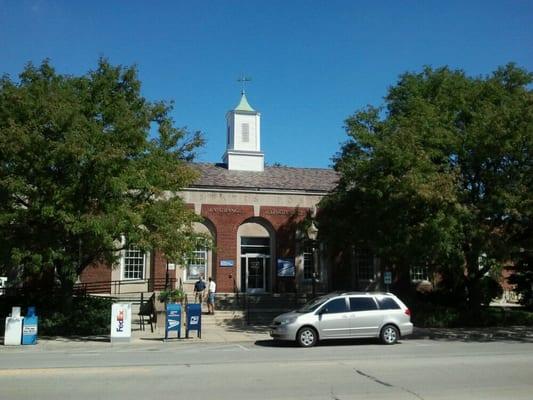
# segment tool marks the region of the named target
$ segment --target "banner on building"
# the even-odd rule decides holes
[[[294,258],[278,258],[277,261],[277,276],[280,277],[294,277],[295,275],[295,262]]]

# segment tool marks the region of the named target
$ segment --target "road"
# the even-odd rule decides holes
[[[353,341],[338,343],[327,343],[311,349],[303,349],[288,345],[276,346],[270,341],[221,344],[185,343],[165,343],[155,342],[139,346],[102,344],[65,350],[41,351],[37,348],[18,350],[0,351],[0,400],[37,399],[41,400],[72,399],[199,399],[203,400],[278,399],[499,399],[531,399],[533,395],[533,344],[524,342],[473,342],[418,340],[405,340],[398,345],[384,346],[371,341]]]

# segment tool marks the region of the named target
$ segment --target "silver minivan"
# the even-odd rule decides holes
[[[400,337],[411,334],[413,330],[413,325],[410,320],[410,310],[395,295],[388,293],[371,293],[347,292],[345,293],[333,293],[316,298],[297,310],[277,316],[272,322],[270,334],[273,339],[295,341],[302,347],[311,347],[321,339],[354,338],[380,338],[384,344],[395,344]]]

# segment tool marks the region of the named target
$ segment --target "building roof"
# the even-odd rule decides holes
[[[245,93],[241,93],[241,98],[239,103],[236,107],[234,111],[238,111],[255,112],[255,111],[250,105],[247,100]]]
[[[323,192],[325,193],[333,190],[337,184],[339,176],[333,169],[307,168],[277,167],[265,167],[263,172],[250,171],[228,170],[226,164],[216,164],[198,163],[193,166],[200,172],[200,176],[191,186],[191,188],[206,188],[262,190],[269,190]]]

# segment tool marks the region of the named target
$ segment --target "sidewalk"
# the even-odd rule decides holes
[[[0,340],[0,352],[11,349],[18,351],[22,349],[27,350],[45,351],[64,350],[92,347],[99,349],[109,346],[118,346],[123,347],[148,345],[152,345],[158,343],[165,343],[165,329],[154,327],[154,332],[152,333],[149,325],[145,326],[145,330],[141,331],[135,323],[132,328],[132,333],[131,340],[127,342],[110,343],[110,335],[93,336],[59,337],[53,337],[39,336],[38,343],[36,346],[3,346],[3,336]],[[169,338],[166,343],[170,344],[185,345],[191,343],[227,343],[250,342],[265,340],[270,340],[269,331],[268,326],[249,326],[238,324],[214,324],[210,323],[202,326],[201,338],[199,338],[196,331],[191,331],[188,339],[185,337],[186,333],[185,326],[182,326],[181,334],[181,338],[177,338],[177,332],[174,331],[169,334]]]
[[[122,343],[110,343],[109,335],[81,337],[39,337],[37,346],[3,346],[3,336],[0,340],[0,353],[4,351],[65,351],[90,348],[96,350],[103,350],[110,346],[124,348],[150,346],[156,344],[169,344],[183,346],[193,343],[198,344],[221,344],[263,341],[271,340],[267,326],[254,326],[223,324],[210,324],[203,327],[202,337],[198,339],[196,331],[191,332],[189,338],[185,338],[185,326],[181,333],[181,339],[177,339],[177,333],[172,331],[171,338],[165,342],[164,337],[164,329],[155,329],[151,334],[149,325],[145,331],[133,330],[131,341]],[[405,338],[404,341],[415,340],[455,341],[468,342],[515,341],[526,343],[533,343],[533,328],[526,326],[512,326],[508,327],[474,328],[415,328],[413,334]]]

